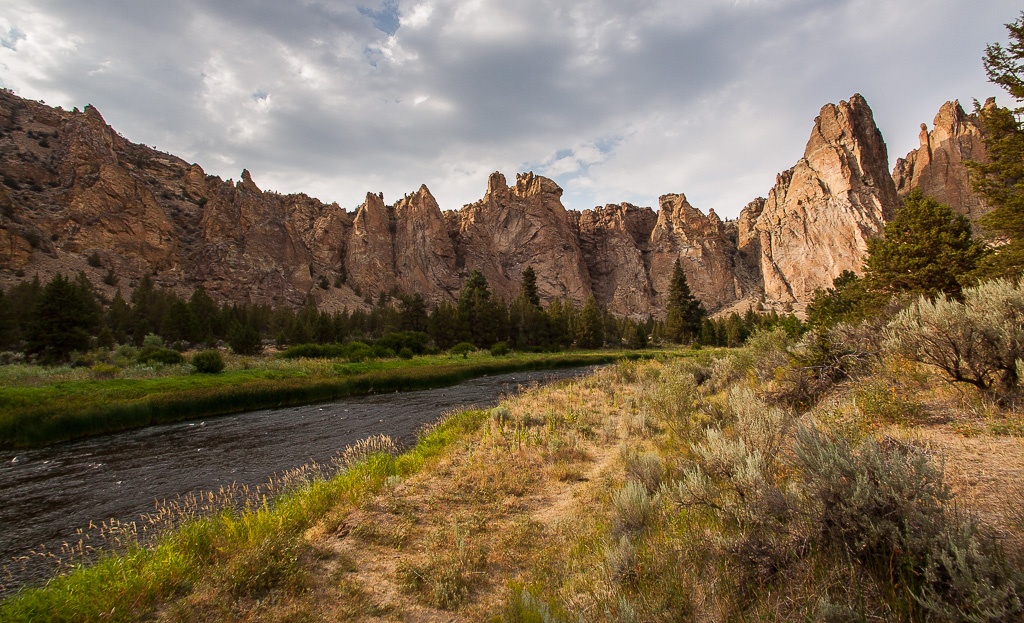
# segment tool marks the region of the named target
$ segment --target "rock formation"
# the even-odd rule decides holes
[[[108,126],[95,108],[69,112],[0,92],[0,286],[7,287],[25,277],[82,271],[109,297],[117,286],[128,292],[145,273],[185,295],[198,284],[220,300],[298,306],[310,301],[329,309],[360,306],[386,292],[419,293],[430,303],[454,299],[472,270],[483,272],[496,296],[509,300],[519,292],[522,269],[532,265],[543,302],[559,298],[581,305],[592,293],[611,313],[637,318],[662,317],[673,263],[680,259],[691,289],[713,312],[760,298],[800,306],[845,269],[860,270],[868,238],[878,234],[903,193],[917,187],[975,218],[986,209],[968,190],[964,159],[984,157],[976,120],[953,102],[940,109],[932,132],[922,132],[922,147],[896,164],[896,185],[888,170],[886,149],[863,97],[822,108],[801,161],[780,175],[772,191],[745,207],[736,221],[727,222],[692,207],[681,193],[661,196],[658,210],[621,203],[578,212],[565,210],[557,183],[531,173],[519,174],[511,187],[500,173],[491,174],[484,198],[457,211],[442,211],[426,186],[388,206],[381,194],[369,193],[354,214],[303,194],[284,195],[260,190],[247,170],[238,182],[207,175],[200,166],[125,139]],[[120,283],[101,283],[109,271]]]
[[[530,173],[517,175],[516,186],[508,187],[504,175],[496,172],[490,176],[486,193],[482,200],[464,207],[459,213],[458,229],[455,233],[459,266],[467,271],[478,270],[488,279],[492,292],[508,300],[518,293],[521,271],[528,265],[533,267],[537,275],[538,290],[543,300],[549,301],[555,297],[581,304],[591,295],[590,276],[568,214],[560,200],[562,189],[551,180]]]
[[[970,160],[985,161],[985,151],[982,130],[977,116],[965,113],[958,101],[944,103],[933,120],[933,130],[929,133],[926,124],[921,124],[920,147],[903,158],[897,160],[892,174],[898,194],[904,198],[912,189],[919,189],[927,196],[946,204],[972,220],[978,219],[990,209],[983,199],[972,191],[967,167],[963,163]],[[985,106],[995,106],[994,100],[989,100]]]
[[[868,238],[878,235],[898,204],[895,187],[888,171],[886,147],[873,119],[872,113],[863,97],[855,94],[850,100],[824,106],[817,118],[803,157],[794,167],[779,175],[764,204],[753,207],[761,213],[755,218],[750,214],[741,216],[739,238],[747,243],[743,249],[758,252],[765,293],[768,300],[799,304],[808,302],[817,288],[831,286],[833,279],[846,270],[861,271]]]

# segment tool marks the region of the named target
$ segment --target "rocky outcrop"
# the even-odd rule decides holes
[[[794,167],[781,174],[763,204],[752,208],[761,212],[755,219],[751,213],[741,216],[739,238],[745,242],[744,249],[757,250],[766,298],[773,301],[801,304],[808,302],[817,288],[831,286],[833,279],[846,270],[861,271],[868,238],[879,235],[899,200],[888,168],[886,147],[864,97],[855,94],[850,100],[824,106],[817,118],[803,157]]]
[[[926,124],[921,124],[920,147],[903,158],[897,160],[892,174],[898,194],[903,197],[915,189],[920,189],[924,195],[946,204],[975,222],[990,209],[983,199],[972,191],[966,161],[986,161],[985,148],[981,125],[976,115],[966,113],[957,101],[944,103],[933,120],[933,129],[929,132]],[[995,106],[994,99],[985,104]]]
[[[453,298],[461,287],[462,280],[457,267],[457,255],[443,215],[435,199],[424,184],[419,190],[396,203],[394,208],[395,224],[395,260],[397,289],[407,293],[421,293],[429,303],[435,304],[443,300]]]
[[[615,315],[643,318],[656,312],[650,276],[650,238],[658,219],[657,213],[650,208],[642,208],[624,203],[619,205],[610,205],[576,213],[575,228],[579,233],[580,244],[590,277],[591,290],[600,304]]]
[[[744,295],[735,270],[736,240],[729,237],[725,226],[713,210],[706,215],[690,205],[683,194],[669,194],[660,197],[658,219],[650,239],[650,264],[651,284],[654,294],[654,307],[660,311],[664,308],[675,261],[679,258],[691,291],[710,309],[718,309],[731,303]]]
[[[483,199],[462,209],[459,214],[456,236],[459,266],[466,271],[478,270],[487,278],[493,292],[509,301],[518,293],[522,268],[532,266],[536,272],[538,290],[543,300],[558,298],[582,304],[592,293],[590,276],[569,215],[561,203],[562,190],[552,180],[529,173],[517,175],[516,186],[508,187],[504,175],[496,172],[490,176],[487,191]]]
[[[261,191],[246,170],[237,183],[206,175],[200,167],[151,148],[129,142],[108,126],[96,109],[88,105],[83,112],[55,109],[0,91],[0,159],[4,186],[0,202],[7,206],[0,217],[0,268],[0,280],[10,283],[29,271],[46,279],[53,273],[85,271],[95,284],[111,293],[115,287],[130,289],[146,272],[154,275],[158,283],[186,293],[200,283],[219,300],[289,305],[301,305],[311,295],[318,301],[330,299],[359,300],[350,290],[330,293],[314,286],[341,274],[351,219],[337,204],[326,205],[303,194],[283,195]],[[108,272],[116,279],[115,286],[102,281]],[[95,254],[101,266],[91,266],[86,259]]]

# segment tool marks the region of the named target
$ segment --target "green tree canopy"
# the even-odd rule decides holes
[[[972,284],[972,274],[986,252],[985,244],[973,239],[970,222],[949,207],[923,195],[920,190],[914,190],[907,197],[890,222],[885,225],[884,236],[868,240],[865,273],[865,285],[870,290],[884,294],[915,293],[932,296],[940,292],[958,298],[963,288]]]
[[[100,309],[93,287],[83,273],[73,281],[58,273],[44,288],[34,307],[32,319],[27,328],[26,352],[35,355],[44,363],[56,363],[67,360],[72,352],[87,349],[93,336],[99,328],[101,316]]]
[[[984,138],[988,162],[967,162],[971,170],[973,187],[993,209],[980,220],[984,228],[998,243],[993,254],[983,264],[982,273],[987,276],[1018,276],[1024,269],[1024,128],[1020,120],[1024,98],[1024,11],[1016,21],[1005,25],[1009,35],[1008,46],[997,43],[987,46],[983,62],[989,81],[1002,87],[1016,100],[1018,106],[1012,110],[994,105],[975,108],[984,128]]]
[[[604,343],[604,325],[601,310],[594,296],[591,294],[580,313],[576,330],[576,343],[578,347],[586,349],[601,348]]]
[[[675,343],[680,343],[691,340],[700,333],[703,319],[708,315],[704,306],[690,291],[685,274],[678,259],[674,262],[672,278],[670,282],[667,305],[667,315],[665,323],[665,338]]]

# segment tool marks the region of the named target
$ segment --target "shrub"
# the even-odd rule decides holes
[[[615,511],[612,520],[612,532],[615,537],[619,537],[639,533],[652,522],[656,509],[654,502],[646,487],[640,482],[629,480],[623,488],[615,492],[612,497],[612,504]]]
[[[98,253],[94,251],[87,259],[87,264],[92,267],[102,267],[102,261]]]
[[[413,351],[407,347],[402,347],[398,352],[398,357],[405,360],[412,359],[414,355]]]
[[[1018,388],[1017,360],[1024,358],[1024,287],[1000,278],[965,290],[962,304],[941,294],[933,300],[923,297],[898,315],[889,325],[886,333],[888,347],[917,361],[938,367],[952,381],[970,384],[1004,399]]]
[[[490,350],[491,356],[503,356],[507,355],[510,351],[509,347],[507,342],[501,341],[503,342],[498,342],[491,346]]]
[[[407,331],[389,333],[376,341],[373,345],[391,349],[393,352],[398,352],[403,348],[408,348],[415,354],[424,354],[430,339],[429,335],[423,332]]]
[[[214,374],[221,372],[226,367],[220,352],[214,349],[210,349],[195,354],[192,359],[192,363],[197,373]]]
[[[278,356],[285,359],[310,358],[338,358],[347,357],[351,349],[352,345],[332,344],[300,344],[288,348]]]
[[[362,342],[357,341],[349,344],[348,343],[346,356],[349,360],[351,362],[357,363],[373,357],[374,353],[370,346]]]
[[[181,353],[172,349],[164,348],[150,348],[144,347],[140,352],[138,356],[138,362],[144,364],[160,363],[166,365],[174,365],[182,363],[184,359]]]
[[[469,353],[475,352],[477,350],[475,346],[467,342],[460,342],[449,349],[449,354],[457,356],[461,354],[463,358],[467,358]]]
[[[908,619],[951,621],[970,620],[1003,621],[1019,620],[1024,611],[1024,575],[1007,560],[994,540],[985,537],[974,522],[950,509],[951,494],[940,472],[921,449],[895,440],[867,441],[856,450],[843,440],[810,428],[798,430],[795,454],[803,472],[802,491],[811,540],[841,560],[854,559],[880,584],[902,588],[891,596],[896,605],[909,614]]]

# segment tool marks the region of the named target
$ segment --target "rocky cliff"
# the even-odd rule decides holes
[[[741,215],[739,238],[745,242],[744,251],[758,255],[765,296],[768,300],[797,304],[807,303],[817,288],[831,286],[833,279],[846,270],[860,271],[868,238],[878,235],[899,204],[895,186],[889,173],[886,147],[867,102],[858,94],[848,100],[824,106],[816,119],[804,155],[795,166],[778,176],[776,184],[764,202],[753,207],[758,213]]]
[[[216,299],[297,306],[309,301],[330,309],[360,306],[384,293],[421,293],[430,303],[454,299],[471,270],[483,272],[496,295],[509,300],[518,293],[521,273],[528,264],[535,269],[542,301],[559,298],[581,304],[591,295],[614,314],[636,317],[662,316],[673,263],[680,260],[692,290],[712,312],[760,299],[798,307],[845,269],[860,270],[867,238],[878,234],[905,192],[917,187],[974,217],[985,209],[967,190],[964,159],[984,157],[976,122],[953,102],[942,107],[932,132],[923,132],[921,148],[896,164],[896,184],[888,171],[886,147],[863,97],[822,107],[801,161],[780,175],[767,197],[752,201],[732,223],[693,207],[681,193],[661,196],[658,210],[621,203],[578,212],[565,210],[557,183],[531,173],[517,175],[513,186],[498,172],[490,176],[484,198],[457,211],[442,211],[425,185],[389,206],[381,194],[370,193],[354,213],[301,194],[285,195],[261,190],[246,170],[237,182],[206,175],[200,166],[122,138],[89,106],[83,112],[54,109],[0,90],[0,285],[6,287],[25,277],[83,270],[109,296],[118,287],[129,291],[144,273],[185,294],[201,283]]]
[[[903,197],[914,189],[920,189],[924,194],[950,206],[974,221],[985,214],[989,209],[986,203],[971,190],[969,173],[964,161],[984,161],[985,153],[982,130],[978,119],[975,115],[965,113],[958,101],[944,103],[934,118],[932,131],[928,131],[926,124],[921,124],[920,147],[903,158],[897,160],[892,174],[898,194]],[[995,101],[990,99],[985,106],[995,106]]]

